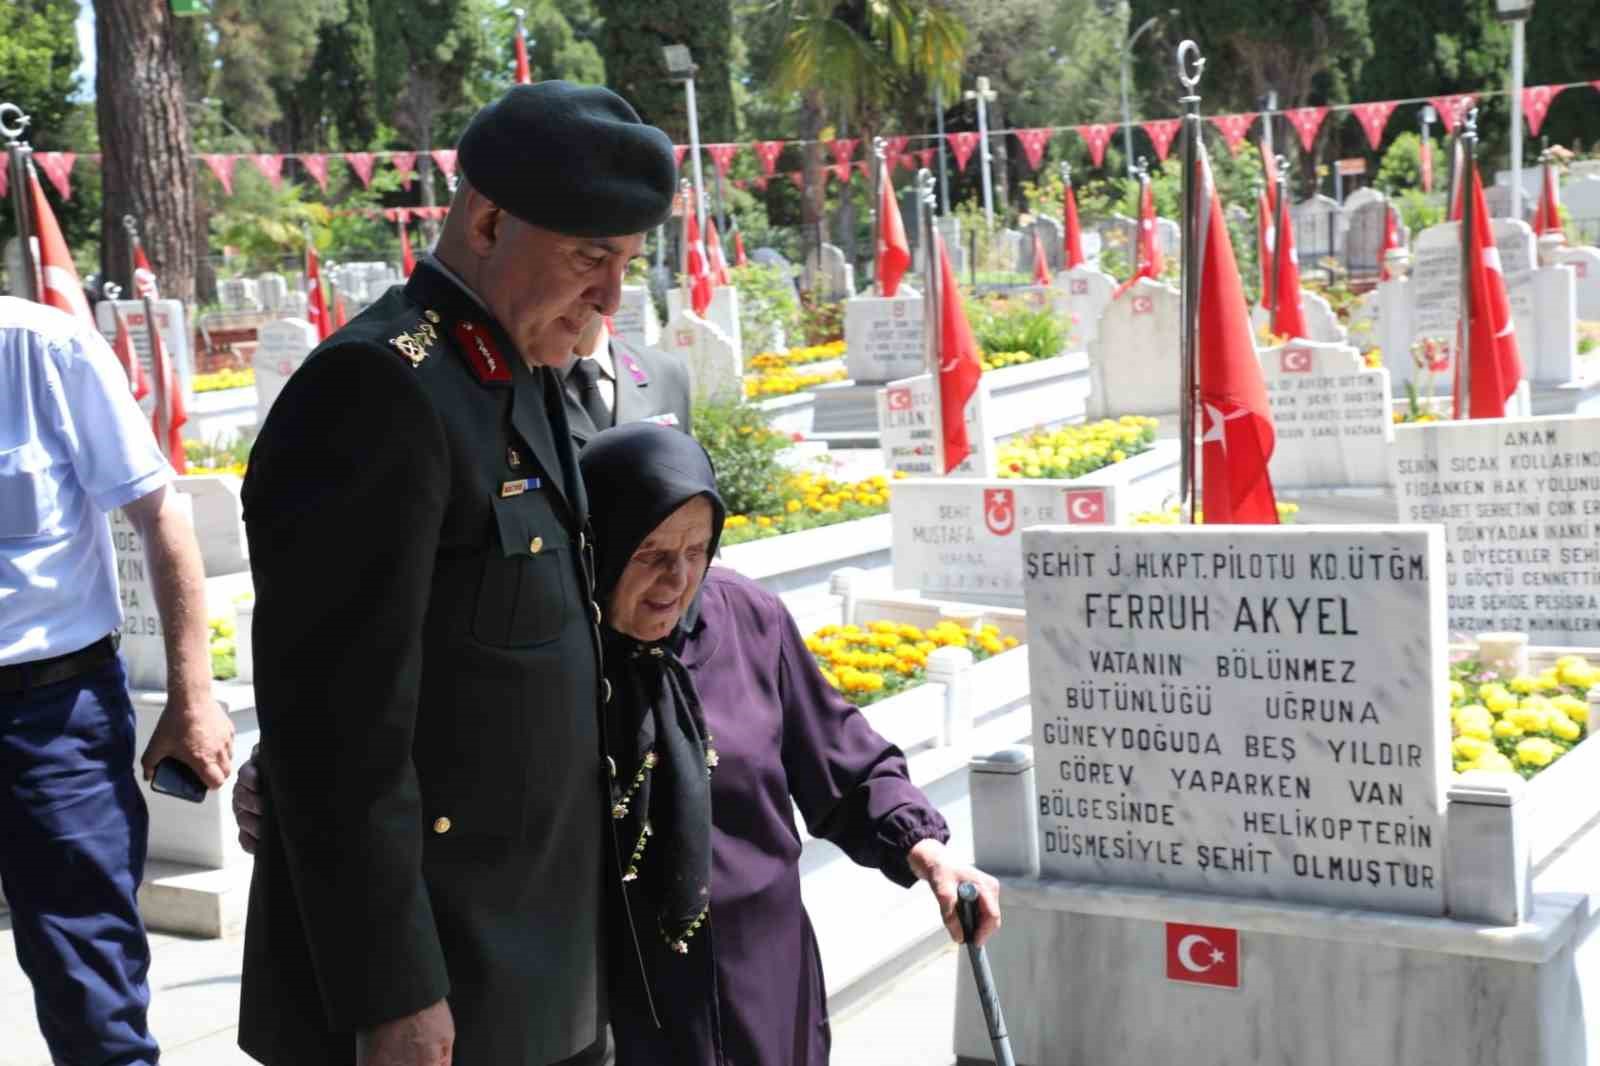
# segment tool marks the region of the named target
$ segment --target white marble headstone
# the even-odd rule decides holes
[[[621,291],[621,302],[613,320],[618,336],[635,346],[654,347],[659,343],[660,325],[648,287],[640,285],[623,285]]]
[[[1576,164],[1562,187],[1560,197],[1576,235],[1592,241],[1600,235],[1600,164],[1582,172]]]
[[[944,477],[942,421],[936,401],[936,387],[932,374],[923,373],[887,384],[877,395],[878,421],[884,464],[888,470],[911,477]],[[994,442],[987,429],[988,382],[980,377],[977,389],[966,406],[965,421],[971,454],[947,476],[958,478],[994,478]]]
[[[190,497],[193,511],[193,523],[205,574],[209,578],[248,570],[248,543],[242,517],[241,479],[232,475],[218,476],[181,476],[173,482],[176,489]]]
[[[285,279],[281,274],[269,273],[258,276],[255,280],[262,309],[269,312],[277,312],[283,309],[286,302],[289,290]]]
[[[1017,272],[1032,276],[1034,269],[1034,234],[1037,233],[1045,253],[1048,273],[1053,277],[1065,267],[1064,230],[1061,222],[1052,216],[1039,215],[1023,230],[1023,243],[1022,256]]]
[[[1574,274],[1576,310],[1578,318],[1591,322],[1600,321],[1600,250],[1593,247],[1575,247],[1564,250],[1557,259],[1559,263],[1572,268]]]
[[[744,353],[738,289],[732,286],[718,286],[713,288],[711,302],[706,311],[705,319],[715,326],[735,347],[738,352]],[[677,317],[681,311],[692,310],[685,300],[683,290],[679,288],[667,289],[667,314],[669,322]],[[653,346],[660,347],[659,343]]]
[[[1117,282],[1107,274],[1086,265],[1056,275],[1052,283],[1052,301],[1058,312],[1069,317],[1072,324],[1071,346],[1076,350],[1085,350],[1098,336],[1100,321],[1117,288]]]
[[[258,330],[258,345],[253,359],[257,399],[257,425],[264,425],[269,411],[289,378],[300,366],[318,341],[316,328],[306,321],[292,318],[274,320]]]
[[[1450,627],[1464,634],[1511,631],[1528,633],[1534,644],[1600,646],[1600,418],[1573,416],[1447,422],[1396,426],[1393,450],[1397,521],[1443,523],[1447,535]]]
[[[1302,289],[1300,296],[1301,313],[1309,336],[1303,339],[1326,344],[1344,344],[1347,340],[1347,331],[1326,299],[1318,293]],[[1257,303],[1251,307],[1251,319],[1253,327],[1258,331],[1269,326],[1271,321],[1271,312]]]
[[[155,320],[164,346],[173,362],[187,405],[192,409],[193,358],[186,311],[181,301],[174,299],[154,300]],[[137,300],[120,300],[115,303],[127,325],[135,351],[152,383],[153,367],[145,303]],[[99,330],[109,343],[114,342],[116,333],[115,319],[109,300],[95,304],[95,321]],[[155,395],[153,384],[152,391],[140,404],[147,414],[154,411]]]
[[[120,649],[127,671],[129,687],[133,689],[165,690],[167,686],[167,666],[162,624],[157,608],[149,562],[141,536],[122,510],[118,509],[109,514],[123,620]],[[192,522],[194,513],[191,497],[180,492],[170,494],[170,501]]]
[[[1142,278],[1108,305],[1100,319],[1098,336],[1088,347],[1090,367],[1090,390],[1087,411],[1090,420],[1134,414],[1155,416],[1175,413],[1179,405],[1181,295],[1174,287]]]
[[[256,280],[247,278],[224,279],[217,283],[218,299],[223,309],[231,311],[262,311],[263,305],[258,293]]]
[[[1341,255],[1344,248],[1343,214],[1339,204],[1329,197],[1318,195],[1294,205],[1291,210],[1296,251],[1303,270],[1315,268],[1321,258]]]
[[[1178,223],[1168,219],[1158,217],[1156,221],[1157,231],[1157,244],[1163,256],[1169,260],[1181,255],[1182,231]]]
[[[715,325],[683,309],[665,327],[661,340],[661,349],[682,358],[688,367],[692,394],[696,403],[735,402],[743,399],[743,369],[741,355],[731,339]]]
[[[1043,877],[1437,916],[1444,912],[1444,789],[1450,772],[1443,614],[1443,545],[1439,530],[1420,526],[1209,527],[1118,529],[1034,528],[1022,535]]]
[[[1367,368],[1356,348],[1340,345],[1298,342],[1259,351],[1277,441],[1269,467],[1273,487],[1281,489],[1372,487],[1387,486],[1391,477],[1389,449],[1393,436],[1388,370]]]
[[[846,366],[850,379],[859,384],[887,382],[917,374],[926,368],[928,359],[925,347],[924,301],[917,291],[902,283],[894,297],[863,295],[850,298],[845,304]]]
[[[893,581],[896,589],[914,589],[928,596],[960,599],[969,597],[985,602],[1020,606],[1023,598],[1022,529],[1038,524],[1107,525],[1131,518],[1120,486],[1107,476],[1102,482],[1092,478],[1075,481],[1010,479],[978,480],[936,479],[908,479],[896,482],[891,496]]]
[[[833,244],[824,242],[817,251],[808,255],[805,273],[811,285],[818,287],[826,298],[839,299],[855,295],[854,267],[847,260],[842,250]]]

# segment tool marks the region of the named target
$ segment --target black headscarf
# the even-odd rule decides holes
[[[693,684],[678,654],[697,613],[698,595],[693,608],[666,639],[644,642],[603,625],[605,672],[613,693],[608,720],[608,746],[618,764],[611,800],[620,838],[633,849],[623,865],[623,878],[630,896],[653,909],[666,945],[685,954],[691,937],[703,924],[710,898],[711,840],[709,775],[717,760]],[[606,430],[591,439],[578,460],[589,498],[595,538],[597,598],[606,611],[625,567],[642,542],[668,517],[695,497],[707,497],[714,513],[706,566],[716,550],[726,515],[708,455],[694,439],[681,431],[649,423],[633,423]]]

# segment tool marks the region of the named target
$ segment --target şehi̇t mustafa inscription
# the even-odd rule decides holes
[[[1023,534],[1024,583],[1028,615],[1042,873],[1048,876],[1433,915],[1442,914],[1443,791],[1449,768],[1444,689],[1443,538],[1437,529],[1417,527],[1200,527],[1172,529],[1031,529]]]

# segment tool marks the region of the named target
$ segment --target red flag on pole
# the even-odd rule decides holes
[[[734,265],[740,267],[748,265],[748,261],[742,237],[742,231],[736,227],[733,229],[734,260]]]
[[[1564,231],[1560,218],[1555,169],[1547,159],[1542,166],[1541,194],[1536,209],[1533,228],[1536,235],[1542,235],[1546,233],[1560,233]]]
[[[37,175],[32,167],[28,167],[29,194],[38,244],[38,265],[41,289],[39,301],[75,316],[92,328],[94,320],[69,250],[55,216],[48,203]]]
[[[1400,247],[1398,224],[1398,213],[1392,204],[1385,205],[1385,222],[1382,243],[1378,254],[1380,279],[1385,282],[1393,279],[1388,263],[1389,252]]]
[[[318,256],[313,245],[308,242],[306,252],[306,279],[308,290],[308,318],[312,325],[316,327],[319,341],[324,340],[333,332],[331,320],[323,287]]]
[[[881,296],[890,297],[896,295],[901,279],[910,265],[910,249],[894,191],[887,162],[880,164],[879,183],[877,258],[876,270]]]
[[[398,223],[401,252],[403,277],[409,278],[414,270],[416,263],[409,235],[406,221],[402,218]]]
[[[1134,273],[1117,291],[1115,295],[1119,296],[1141,278],[1159,279],[1164,267],[1163,258],[1159,247],[1152,184],[1146,175],[1141,178],[1141,194],[1136,265]]]
[[[530,84],[532,80],[529,58],[525,34],[522,22],[519,17],[514,41],[515,57],[515,79],[517,84]]]
[[[335,330],[343,328],[348,322],[348,314],[344,296],[342,292],[336,292],[333,313],[333,326]]]
[[[134,272],[133,281],[137,298],[145,300],[155,300],[160,299],[156,275],[139,241],[135,238],[133,250]]]
[[[1272,317],[1271,328],[1274,333],[1289,339],[1307,339],[1308,332],[1301,307],[1301,292],[1297,253],[1295,247],[1293,225],[1284,202],[1274,216],[1275,220],[1281,218],[1282,226],[1275,225],[1274,283],[1276,299]],[[1284,188],[1280,185],[1279,196],[1283,196]]]
[[[728,264],[723,251],[719,232],[717,228],[714,216],[707,215],[707,257],[713,286],[725,286],[731,283],[728,271]]]
[[[967,434],[965,413],[967,404],[977,389],[982,372],[978,346],[964,312],[957,281],[941,235],[936,230],[933,241],[939,264],[939,321],[941,358],[938,379],[940,397],[945,474],[955,469],[971,454],[971,444]]]
[[[713,282],[704,245],[701,238],[694,198],[692,194],[686,201],[684,213],[685,223],[686,270],[690,291],[691,307],[695,314],[704,317],[712,299]]]
[[[1272,253],[1275,243],[1275,228],[1271,197],[1264,188],[1258,195],[1258,263],[1260,271],[1260,306],[1264,309],[1270,309],[1271,301],[1272,275],[1271,269]]]
[[[128,378],[131,393],[136,401],[141,400],[150,393],[150,386],[141,362],[136,353],[126,321],[114,300],[111,304],[115,325],[115,333],[112,349]]]
[[[1205,149],[1201,145],[1197,163],[1200,191],[1197,217],[1199,252],[1197,356],[1198,388],[1202,430],[1202,468],[1201,503],[1206,524],[1278,524],[1278,515],[1268,467],[1275,445],[1275,434],[1240,277]]]
[[[1034,260],[1033,283],[1038,286],[1050,287],[1052,281],[1049,269],[1046,253],[1039,230],[1036,226],[1033,232]]]
[[[1065,261],[1068,269],[1082,266],[1085,261],[1081,240],[1081,232],[1075,195],[1071,180],[1068,176],[1064,181],[1064,241]]]
[[[183,445],[181,430],[187,419],[180,378],[176,372],[162,337],[162,332],[155,323],[150,322],[150,332],[152,363],[157,384],[156,405],[152,418],[152,427],[158,444],[166,454],[173,469],[179,475],[186,474],[186,458]]]
[[[1434,180],[1432,151],[1431,146],[1431,138],[1424,138],[1420,145],[1420,159],[1421,181],[1422,188],[1425,193],[1432,193]]]
[[[1471,194],[1473,201],[1468,270],[1471,307],[1463,311],[1467,314],[1470,343],[1470,391],[1468,419],[1505,418],[1505,406],[1522,379],[1522,367],[1499,252],[1494,240],[1485,196],[1479,172],[1473,169]],[[1457,359],[1457,380],[1455,392],[1455,417],[1461,418],[1460,363]]]

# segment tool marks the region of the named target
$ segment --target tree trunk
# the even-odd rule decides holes
[[[821,130],[823,109],[820,92],[813,90],[804,94],[801,115],[802,137],[810,141],[803,149],[803,181],[801,201],[802,229],[802,262],[807,264],[807,284],[815,288],[817,280],[810,276],[810,264],[815,260],[820,263],[820,245],[825,240],[824,195],[825,189],[822,168],[823,146],[815,140]]]
[[[131,214],[140,228],[144,248],[157,275],[163,295],[193,304],[198,243],[191,136],[185,105],[184,78],[176,46],[174,20],[166,0],[95,0],[97,53],[96,106],[102,153],[103,196],[101,262],[103,276],[119,281],[132,293],[129,240],[122,219]]]

